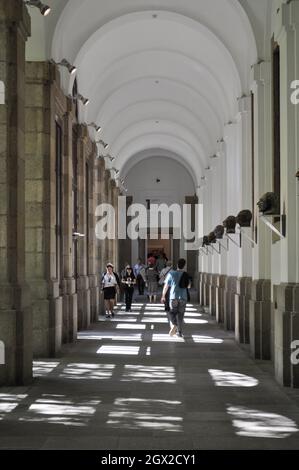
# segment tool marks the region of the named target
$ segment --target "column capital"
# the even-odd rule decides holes
[[[253,81],[258,82],[263,84],[266,82],[270,82],[271,78],[271,65],[270,61],[262,60],[260,60],[256,65],[255,63],[252,67],[253,71]]]
[[[249,95],[244,95],[239,98],[238,99],[238,109],[239,113],[246,113],[251,111],[251,96]]]
[[[24,0],[0,0],[0,23],[3,22],[9,24],[16,24],[20,29],[23,35],[25,42],[31,34],[31,19],[27,9],[23,1]]]

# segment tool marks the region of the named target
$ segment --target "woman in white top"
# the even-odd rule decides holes
[[[119,285],[119,278],[117,274],[113,270],[113,265],[109,262],[106,267],[106,273],[103,274],[102,279],[102,288],[104,293],[104,297],[106,313],[106,318],[114,317],[114,311],[113,311],[115,303],[116,292]]]

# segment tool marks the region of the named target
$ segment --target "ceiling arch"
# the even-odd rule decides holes
[[[255,39],[248,17],[237,0],[160,0],[158,10],[151,0],[108,0],[73,0],[67,3],[56,25],[52,46],[52,55],[57,61],[64,57],[74,62],[78,69],[77,78],[80,93],[90,99],[90,106],[80,113],[82,121],[95,121],[102,126],[103,139],[108,142],[117,159],[117,165],[124,168],[134,154],[153,148],[161,148],[180,155],[181,160],[185,159],[199,181],[209,156],[216,151],[217,140],[222,137],[223,126],[237,114],[237,98],[249,89],[249,70],[257,55]],[[72,87],[72,80],[64,73],[63,78],[64,88],[69,92]],[[233,22],[234,30],[229,26]]]
[[[192,169],[180,155],[173,151],[161,148],[149,148],[151,149],[146,149],[136,153],[132,155],[130,159],[127,163],[125,169],[123,167],[122,176],[126,179],[133,167],[139,163],[152,157],[167,158],[171,160],[175,160],[177,162],[182,166],[183,166],[190,176],[193,182],[194,188],[191,188],[196,192],[197,183],[197,179],[193,173]]]

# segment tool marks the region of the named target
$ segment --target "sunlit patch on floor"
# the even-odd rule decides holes
[[[219,338],[216,338],[208,336],[198,335],[191,335],[192,338],[195,343],[214,344],[221,344],[223,343],[223,339]]]
[[[200,324],[208,324],[208,321],[206,320],[191,318],[184,318],[184,323],[193,325]]]
[[[100,380],[106,380],[112,377],[113,371],[116,365],[112,364],[101,364],[79,363],[70,363],[65,367],[59,377],[75,380],[95,380],[93,379]]]
[[[107,332],[92,334],[94,333],[89,333],[89,334],[85,332],[86,333],[80,334],[78,334],[78,339],[83,340],[81,339],[88,340],[102,340],[123,341],[138,341],[138,342],[142,341],[142,334],[138,333],[123,334],[119,333],[119,334]]]
[[[176,336],[172,336],[172,337],[168,334],[153,334],[152,337],[152,341],[155,342],[184,342],[184,338],[183,338]]]
[[[140,350],[139,346],[134,346],[114,345],[103,345],[97,350],[97,354],[105,354],[110,355],[108,354],[117,355],[138,355]]]
[[[29,395],[25,394],[22,394],[4,393],[0,393],[0,421],[9,413],[16,409],[19,404]]]
[[[125,365],[123,376],[121,381],[125,381],[147,383],[175,383],[176,379],[175,368],[170,366],[130,365]]]
[[[238,373],[226,371],[214,369],[209,369],[209,373],[214,381],[216,386],[227,387],[256,387],[259,383],[259,381],[253,377]]]
[[[136,430],[141,429],[156,430],[170,432],[183,432],[183,418],[179,415],[180,401],[160,400],[158,399],[120,398],[115,400],[114,405],[115,409],[109,413],[107,424],[108,426],[116,428]]]
[[[151,317],[145,317],[141,319],[141,322],[144,323],[168,323],[168,319],[163,317],[153,317],[149,316]]]
[[[267,438],[274,438],[279,439],[286,438],[299,431],[296,424],[293,420],[282,415],[258,410],[251,409],[239,406],[228,406],[227,409],[228,413],[233,417],[233,426],[237,429],[236,434],[244,437]]]
[[[33,373],[33,377],[41,377],[45,376],[49,374],[59,365],[59,361],[35,361],[37,360],[33,361],[33,369],[32,367]]]
[[[67,426],[87,426],[90,420],[96,411],[96,407],[100,404],[100,400],[80,400],[74,401],[62,395],[58,395],[44,394],[43,396],[30,406],[25,416],[19,419],[19,421],[34,422],[41,422],[51,424],[59,424]]]
[[[140,330],[144,330],[146,329],[146,325],[138,324],[131,324],[121,323],[116,325],[116,329],[121,329]]]

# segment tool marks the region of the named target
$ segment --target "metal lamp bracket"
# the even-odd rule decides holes
[[[227,238],[226,241],[226,246],[221,243],[220,240],[217,241],[219,245],[219,254],[221,250],[221,248],[222,248],[226,250],[227,252],[229,249],[229,242]]]
[[[235,241],[229,234],[226,234],[226,237],[234,244],[239,248],[241,248],[242,244],[242,240],[241,233],[240,233],[236,235],[239,235],[239,242]]]
[[[282,214],[280,215],[271,215],[267,216],[263,215],[260,215],[259,218],[261,220],[277,235],[282,239],[284,239],[286,236],[286,215]],[[275,217],[280,218],[281,231],[278,230],[268,218],[269,217]]]
[[[250,241],[253,246],[257,244],[255,240],[254,240],[248,235],[244,229],[245,228],[239,227],[240,231],[240,235],[241,234],[249,241]]]
[[[221,247],[219,244],[218,247],[220,249],[217,250],[214,245],[211,245],[211,246],[215,253],[216,251],[217,254],[221,254]]]

